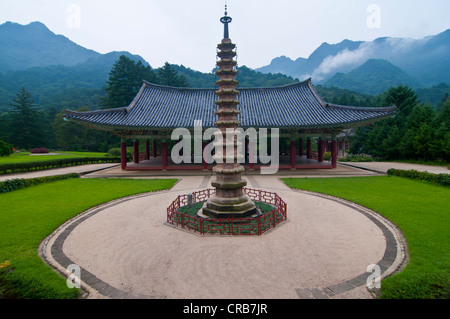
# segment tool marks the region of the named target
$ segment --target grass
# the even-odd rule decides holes
[[[317,178],[312,179],[288,178],[282,180],[290,187],[327,194],[346,199],[372,209],[389,219],[401,229],[407,241],[410,257],[408,264],[403,271],[382,281],[380,298],[393,299],[420,299],[449,298],[450,276],[450,262],[449,258],[450,236],[450,211],[449,206],[450,190],[444,187],[393,176],[378,176],[374,177],[336,178]]]
[[[0,194],[0,299],[6,297],[42,299],[46,298],[57,299],[78,298],[79,290],[67,288],[65,279],[54,271],[42,261],[38,255],[37,250],[42,240],[50,234],[67,220],[96,205],[126,196],[171,188],[177,180],[173,179],[145,180],[123,179],[72,179],[35,186],[9,193]]]
[[[198,212],[203,206],[206,201],[202,201],[202,202],[193,203],[192,207],[187,206],[183,206],[179,208],[178,212],[185,214],[192,217],[196,217],[196,215]],[[271,212],[275,207],[269,204],[267,204],[262,202],[254,201],[255,205],[260,208],[262,214],[265,214]]]
[[[29,162],[45,161],[49,160],[58,159],[63,159],[85,157],[104,157],[107,153],[80,152],[59,152],[58,150],[57,154],[65,154],[63,155],[32,155],[28,152],[20,153],[15,153],[9,156],[0,157],[0,164],[20,163]]]

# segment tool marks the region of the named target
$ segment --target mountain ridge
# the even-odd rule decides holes
[[[412,87],[423,87],[424,85],[420,80],[415,78],[386,60],[382,59],[368,59],[365,63],[349,72],[350,73],[337,73],[332,77],[323,83],[324,86],[329,87],[337,87],[359,92],[365,94],[372,95],[376,95],[386,91],[392,86],[405,85]]]
[[[0,72],[4,72],[23,70],[33,67],[55,65],[62,64],[60,65],[72,66],[85,61],[90,58],[99,57],[100,53],[83,47],[75,43],[63,35],[58,35],[49,30],[43,23],[37,21],[24,25],[8,21],[0,26],[0,46],[3,48],[0,53]]]
[[[384,59],[420,81],[428,87],[442,83],[450,83],[450,28],[438,34],[428,36],[420,39],[380,37],[372,41],[354,41],[346,39],[336,44],[331,45],[325,42],[320,45],[308,58],[300,58],[299,64],[287,56],[282,59],[274,58],[269,65],[261,67],[254,70],[266,73],[277,72],[284,70],[285,74],[301,80],[311,77],[316,84],[323,84],[337,73],[347,73],[361,66],[370,59]]]

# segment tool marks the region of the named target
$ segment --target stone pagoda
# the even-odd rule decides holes
[[[217,152],[215,156],[216,164],[214,171],[216,174],[216,179],[212,182],[212,186],[216,189],[216,193],[207,202],[198,216],[221,219],[232,218],[245,218],[258,215],[259,211],[252,200],[245,195],[243,188],[248,183],[241,178],[244,168],[239,162],[241,154],[237,154],[239,145],[237,135],[227,137],[227,131],[235,131],[241,123],[237,120],[240,112],[237,108],[239,104],[237,97],[239,93],[235,86],[239,83],[235,79],[237,72],[235,67],[237,63],[235,59],[236,53],[235,49],[236,45],[232,43],[229,37],[229,24],[233,19],[227,15],[227,10],[225,7],[225,16],[220,19],[224,26],[224,38],[218,46],[218,55],[219,59],[217,63],[218,69],[216,73],[219,79],[216,83],[219,87],[215,94],[219,97],[215,104],[219,107],[215,112],[218,118],[215,124],[219,129],[216,135],[215,147]]]

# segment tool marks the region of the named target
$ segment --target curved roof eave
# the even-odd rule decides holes
[[[382,108],[345,106],[328,103],[323,100],[316,90],[310,78],[305,81],[277,87],[253,88],[242,88],[241,111],[246,108],[247,123],[243,123],[242,127],[271,127],[303,129],[318,128],[346,128],[359,126],[384,119],[394,115],[396,107],[392,106]],[[80,112],[65,110],[64,117],[80,124],[116,131],[121,130],[168,130],[180,127],[193,127],[194,123],[188,123],[186,115],[189,115],[189,111],[195,111],[195,116],[202,120],[205,126],[212,126],[214,113],[215,89],[180,88],[155,84],[144,81],[138,93],[129,106],[119,108]],[[280,105],[286,107],[280,113]],[[208,114],[211,107],[211,116],[203,117]],[[155,122],[164,124],[154,125]],[[380,112],[385,114],[380,116]]]

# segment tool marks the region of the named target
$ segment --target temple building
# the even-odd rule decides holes
[[[211,170],[215,165],[208,164],[204,159],[198,164],[175,164],[170,155],[170,148],[172,131],[177,128],[185,128],[194,133],[196,123],[201,123],[203,130],[213,127],[226,128],[226,123],[246,129],[278,128],[282,142],[279,157],[279,170],[283,169],[336,168],[338,155],[346,150],[346,132],[358,127],[367,125],[395,115],[395,106],[380,108],[345,106],[328,103],[322,99],[309,79],[303,82],[279,87],[255,88],[234,88],[239,83],[233,78],[237,73],[234,46],[229,40],[228,25],[231,19],[226,15],[221,20],[225,26],[224,39],[219,46],[218,75],[220,79],[216,83],[216,87],[209,89],[179,88],[157,85],[144,81],[140,90],[130,105],[119,108],[107,109],[85,112],[65,111],[65,119],[91,128],[109,131],[121,138],[121,166],[123,170]],[[243,169],[257,170],[265,164],[253,161],[247,144]],[[126,145],[133,140],[133,162],[127,163]],[[145,151],[140,152],[139,142],[145,143]],[[203,148],[210,141],[202,141]],[[237,167],[220,169],[238,169]]]

